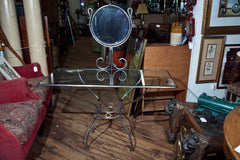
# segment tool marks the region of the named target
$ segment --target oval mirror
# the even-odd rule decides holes
[[[128,38],[131,32],[132,26],[132,22],[130,16],[121,8],[117,6],[113,5],[105,5],[97,10],[90,19],[90,30],[92,35],[97,42],[106,47],[114,47],[119,46],[125,42]]]

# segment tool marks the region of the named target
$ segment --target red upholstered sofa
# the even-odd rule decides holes
[[[1,74],[0,77],[0,159],[7,160],[24,160],[26,157],[41,125],[43,121],[49,104],[51,100],[52,92],[52,88],[38,86],[37,84],[43,77],[40,66],[37,62],[32,64],[13,68],[20,74],[21,78],[16,79],[12,80],[5,80]]]

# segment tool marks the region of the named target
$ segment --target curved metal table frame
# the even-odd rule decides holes
[[[41,86],[59,86],[64,87],[71,96],[76,99],[90,104],[95,106],[97,111],[96,116],[93,121],[91,126],[87,134],[86,141],[86,150],[89,150],[89,146],[88,141],[89,141],[89,137],[98,119],[101,118],[111,120],[116,118],[120,119],[122,125],[126,131],[128,135],[130,143],[130,151],[133,152],[134,148],[132,139],[133,133],[133,129],[131,121],[122,110],[124,109],[124,106],[130,103],[133,103],[141,99],[145,94],[148,88],[176,88],[177,86],[173,80],[168,72],[163,70],[135,70],[115,69],[117,70],[109,69],[111,70],[103,69],[57,69],[47,77],[38,84]],[[120,97],[120,102],[117,107],[110,103],[108,103],[108,106],[103,107],[103,101],[97,96],[91,88],[129,88],[129,90]],[[83,87],[87,89],[97,100],[98,104],[82,99],[74,95],[68,87]],[[124,100],[127,96],[135,88],[145,88],[144,93],[136,99],[132,101],[124,103],[123,104]],[[130,129],[127,128],[123,120],[123,116],[126,118],[130,125]]]

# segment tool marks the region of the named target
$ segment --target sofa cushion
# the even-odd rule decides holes
[[[23,66],[13,67],[19,75],[28,79],[30,78],[41,77],[39,76],[44,76],[41,71],[41,68],[39,63],[31,63],[33,64],[28,64]]]
[[[40,86],[38,84],[39,82],[45,78],[46,77],[38,77],[36,78],[32,78],[28,79],[28,82],[29,86],[34,93],[44,102],[45,102],[49,91],[50,87]]]
[[[22,144],[23,144],[27,141],[31,134],[38,120],[42,110],[43,105],[41,100],[30,100],[32,101],[27,101],[15,103],[10,103],[0,104],[0,122],[2,122],[4,126],[14,134],[20,142]]]
[[[0,90],[1,88],[0,95],[0,104],[7,103],[11,103],[24,101],[33,100],[39,100],[39,98],[36,94],[32,92],[28,85],[27,79],[23,77],[18,79],[10,80],[0,81]]]

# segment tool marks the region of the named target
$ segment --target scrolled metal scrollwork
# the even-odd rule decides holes
[[[110,63],[107,63],[109,64],[105,67],[102,67],[98,64],[101,63],[103,64],[105,61],[106,60],[102,57],[100,57],[96,59],[96,66],[100,69],[106,69],[110,67]]]
[[[123,67],[118,67],[113,61],[113,66],[117,69],[122,70],[120,69],[125,69],[127,66],[127,60],[124,58],[119,58],[119,63],[123,63],[124,65]],[[124,61],[125,62],[123,62],[123,61]]]
[[[102,69],[98,70],[98,71],[96,75],[96,77],[99,81],[103,81],[109,79],[110,83],[109,81],[110,85],[114,85],[114,81],[117,82],[115,81],[120,81],[122,82],[126,80],[127,80],[127,73],[126,71],[122,69],[110,70],[105,69]]]
[[[127,80],[127,74],[125,70],[122,69],[119,69],[117,70],[113,73],[113,79],[116,75],[118,75],[119,77],[118,78],[119,81],[123,82],[123,81]],[[117,73],[120,73],[120,74],[117,74]],[[119,75],[120,75],[120,76]]]
[[[100,67],[102,66],[98,64],[102,63],[102,65],[105,61],[106,60],[102,57],[97,58],[96,60],[96,64],[97,68],[102,69],[114,69],[121,70],[126,68],[127,66],[127,60],[124,58],[122,57],[118,59],[119,63],[123,63],[124,64],[123,67],[118,67],[113,61],[113,55],[112,50],[110,50],[109,57],[109,59],[106,66],[104,67]]]
[[[101,69],[97,72],[96,76],[99,81],[104,81],[106,78],[111,76],[110,73],[111,72],[107,72],[109,71],[105,69]],[[105,72],[106,74],[104,74]],[[107,76],[105,75],[107,74]]]

